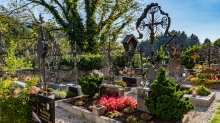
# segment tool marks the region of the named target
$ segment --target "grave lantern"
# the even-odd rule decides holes
[[[123,39],[122,43],[125,50],[125,55],[130,61],[130,76],[132,76],[132,70],[131,67],[132,69],[132,65],[133,55],[134,57],[136,47],[138,43],[138,41],[134,35],[132,34],[128,35],[125,35],[127,36]]]
[[[197,90],[198,89],[194,88],[192,90],[192,96],[195,97],[197,96]]]

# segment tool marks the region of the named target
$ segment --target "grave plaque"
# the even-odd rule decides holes
[[[33,123],[55,123],[55,106],[54,99],[46,97],[42,95],[30,95],[29,100],[30,107],[31,113],[31,117],[30,115],[31,119],[30,122]]]

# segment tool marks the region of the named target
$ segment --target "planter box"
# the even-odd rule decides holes
[[[98,116],[89,111],[85,109],[79,108],[81,107],[74,106],[70,104],[66,103],[62,101],[58,101],[57,103],[57,107],[58,106],[67,111],[73,114],[73,115],[77,115],[78,116],[83,117],[88,120],[95,123],[122,123],[118,121],[117,120],[111,119],[107,117],[103,116]]]
[[[209,106],[215,98],[216,93],[214,92],[210,92],[212,93],[207,96],[202,96],[198,95],[195,97],[194,97],[190,94],[185,94],[183,97],[183,99],[186,99],[184,98],[189,97],[191,103],[193,103],[195,105]]]

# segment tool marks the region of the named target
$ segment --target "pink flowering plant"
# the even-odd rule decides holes
[[[0,118],[0,122],[5,123],[15,122],[18,123],[23,123],[29,122],[27,117],[29,117],[29,105],[27,101],[27,96],[28,98],[29,94],[36,94],[38,93],[40,89],[39,88],[35,86],[39,81],[40,80],[36,77],[29,77],[32,79],[25,81],[27,85],[23,88],[18,88],[20,87],[16,85],[18,84],[17,81],[19,80],[12,78],[14,79],[0,80],[1,85],[0,88]]]
[[[119,97],[113,96],[103,95],[100,99],[98,103],[100,105],[106,106],[105,107],[105,111],[109,112],[110,111],[117,111],[122,110],[126,107],[136,108],[137,103],[135,99],[131,97],[126,97],[128,98],[123,97]]]

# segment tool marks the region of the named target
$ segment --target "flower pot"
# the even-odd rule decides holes
[[[92,111],[94,115],[99,116],[103,115],[104,114],[104,110],[105,106],[97,105],[95,106],[93,106]]]

